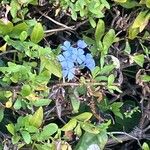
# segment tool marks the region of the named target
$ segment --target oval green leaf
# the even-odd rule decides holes
[[[43,120],[43,108],[41,107],[33,114],[34,115],[30,117],[29,121],[31,125],[37,127],[38,129],[41,125]]]
[[[44,31],[42,26],[41,23],[36,23],[36,25],[34,27],[30,37],[32,42],[35,43],[39,43],[44,37]]]

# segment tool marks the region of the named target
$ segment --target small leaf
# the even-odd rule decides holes
[[[134,21],[133,25],[132,26],[132,30],[134,28],[138,28],[142,26],[143,25],[145,25],[143,23],[145,22],[146,16],[148,12],[147,10],[145,11],[140,12]]]
[[[92,113],[88,112],[85,112],[75,117],[75,119],[82,121],[87,121],[92,117]]]
[[[29,121],[31,125],[37,127],[38,129],[41,125],[43,120],[43,109],[41,106],[33,115],[32,117],[31,115],[31,119],[30,117]]]
[[[132,25],[129,29],[129,39],[133,40],[137,35],[139,32],[139,28],[134,28],[133,30]]]
[[[12,136],[12,144],[17,144],[21,138],[21,137],[16,134]]]
[[[29,95],[30,95],[31,91],[32,92],[31,88],[28,84],[24,84],[22,87],[21,93],[23,97],[25,97]]]
[[[114,82],[115,78],[113,74],[111,74],[108,78],[108,85],[112,85]]]
[[[116,2],[120,3],[124,3],[128,0],[113,0]]]
[[[12,17],[15,18],[17,16],[17,12],[21,9],[21,7],[17,0],[11,0],[10,6],[11,8],[10,12]]]
[[[19,110],[20,109],[22,105],[21,104],[21,100],[19,99],[17,99],[14,104],[13,106],[15,110]]]
[[[13,104],[11,99],[10,99],[6,102],[5,107],[7,108],[11,108]]]
[[[78,112],[80,105],[80,100],[79,100],[74,96],[70,96],[71,102],[73,109],[74,114],[75,113],[79,113]]]
[[[32,42],[37,43],[39,43],[44,37],[44,31],[42,26],[41,23],[37,23],[34,27],[30,37]]]
[[[12,123],[7,125],[6,126],[7,130],[13,135],[15,135],[15,127]]]
[[[142,146],[142,150],[150,150],[150,147],[149,146],[145,141]]]
[[[40,135],[40,138],[43,142],[43,140],[47,140],[51,137],[50,136],[57,132],[58,128],[58,127],[55,123],[51,123],[49,124],[45,126],[44,126],[43,130]]]
[[[19,38],[20,35],[23,31],[27,33],[28,29],[29,29],[28,25],[24,22],[23,22],[21,23],[20,23],[14,26],[12,31],[9,35],[10,37],[15,38]]]
[[[143,82],[150,82],[150,76],[148,75],[141,75],[141,78]]]
[[[6,50],[7,44],[6,42],[4,45],[0,47],[0,51],[3,52],[7,51]]]
[[[73,118],[74,119],[72,119],[65,125],[60,129],[63,131],[68,131],[72,130],[76,127],[77,123],[77,120]]]
[[[31,137],[28,131],[21,131],[21,134],[26,144],[29,144],[31,141]]]
[[[49,99],[39,99],[35,101],[34,100],[33,105],[37,107],[44,106],[48,106],[51,102],[53,100]]]
[[[131,59],[140,66],[143,67],[144,61],[144,55],[142,54],[137,54],[139,55],[131,56]]]
[[[146,0],[146,5],[149,9],[150,7],[150,0]]]
[[[28,35],[26,31],[22,31],[24,32],[21,32],[20,37],[19,35],[20,41],[23,41],[21,42],[25,41]]]
[[[79,123],[74,130],[75,134],[80,137],[82,135],[82,131]]]
[[[98,44],[99,42],[103,36],[105,31],[105,25],[104,21],[100,19],[97,24],[95,34],[95,39]]]
[[[102,69],[101,68],[99,74],[101,75],[108,74],[116,67],[113,65],[105,65]]]
[[[4,108],[0,108],[0,122],[3,120],[4,116]]]
[[[128,54],[132,53],[131,52],[131,48],[130,45],[128,41],[126,41],[126,45],[124,51]]]
[[[104,48],[103,53],[106,54],[107,54],[109,48],[113,43],[116,37],[115,35],[115,31],[112,29],[110,29],[106,34],[103,39],[103,44]]]
[[[7,18],[4,18],[0,19],[0,34],[5,35],[6,35],[12,31],[13,29],[13,23],[6,19]]]
[[[85,123],[81,123],[81,128],[87,132],[95,134],[97,134],[101,131],[98,130],[100,129],[98,128],[92,124],[91,123],[83,122]]]
[[[96,27],[96,23],[94,19],[91,17],[89,17],[89,21],[92,27],[95,28]]]

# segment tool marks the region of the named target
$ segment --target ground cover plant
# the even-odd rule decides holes
[[[49,0],[1,0],[0,7],[0,149],[5,150],[67,150],[127,150],[150,150],[150,48],[150,0]]]

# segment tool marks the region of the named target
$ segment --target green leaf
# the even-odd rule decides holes
[[[108,85],[112,85],[114,82],[115,78],[113,74],[111,74],[108,78]]]
[[[42,124],[43,120],[43,108],[41,107],[37,110],[36,111],[33,115],[33,116],[30,117],[29,121],[31,125],[37,127],[35,128],[39,128]]]
[[[26,130],[30,133],[38,133],[39,131],[36,127],[32,126],[27,126]]]
[[[82,135],[82,131],[79,123],[74,130],[75,134],[79,137]]]
[[[110,4],[106,1],[108,0],[101,0],[102,4],[108,9],[110,9]]]
[[[4,116],[4,108],[1,107],[0,110],[0,122],[3,120]]]
[[[128,0],[113,0],[116,2],[120,3],[124,3]]]
[[[73,118],[74,119],[72,119],[65,125],[60,129],[63,131],[68,131],[72,130],[76,127],[77,123],[77,120]]]
[[[51,137],[50,136],[57,132],[58,128],[58,127],[55,123],[51,123],[49,124],[45,126],[44,126],[43,130],[40,135],[40,140],[43,140],[41,141],[46,140],[47,140]]]
[[[103,20],[99,19],[99,20],[96,27],[95,35],[95,39],[98,44],[99,42],[103,36],[105,31],[105,24]]]
[[[87,132],[86,131],[79,141],[76,147],[75,146],[75,150],[98,150],[96,149],[90,149],[89,147],[93,144],[98,146],[99,147],[101,143],[99,141],[97,137],[98,134],[94,134]],[[97,149],[99,150],[101,148]]]
[[[21,42],[25,41],[28,35],[26,31],[22,31],[19,37],[20,41],[23,41]]]
[[[52,58],[42,57],[41,58],[41,64],[40,69],[41,71],[45,68],[51,73],[60,78],[62,77],[61,65],[60,64],[57,60],[53,58],[52,60]]]
[[[113,43],[116,37],[115,35],[115,31],[112,29],[110,29],[106,34],[103,39],[103,43],[104,49],[103,53],[106,54],[107,54],[109,48]]]
[[[131,59],[140,66],[143,67],[144,61],[144,55],[142,54],[138,54],[134,56],[131,56]]]
[[[148,11],[147,10],[145,11],[140,12],[134,21],[133,25],[132,23],[132,28],[140,28],[138,27],[142,28],[140,27],[143,26],[145,26],[143,27],[141,27],[143,28],[146,26],[145,21],[148,23],[147,20],[147,16],[146,18]]]
[[[92,117],[92,113],[88,112],[85,112],[75,117],[74,118],[80,121],[87,121]]]
[[[37,107],[43,106],[47,106],[53,101],[50,99],[39,99],[35,101],[34,100],[33,105]]]
[[[17,13],[21,8],[21,7],[17,0],[11,0],[10,6],[11,8],[10,12],[12,17],[14,18],[17,17]]]
[[[150,0],[146,0],[146,5],[149,9],[150,7]]]
[[[21,100],[19,99],[17,99],[14,104],[13,106],[15,110],[19,110],[20,109],[22,105],[21,104]]]
[[[102,75],[110,73],[115,67],[115,65],[106,65],[101,69],[100,70],[99,74]]]
[[[34,27],[30,37],[32,42],[37,43],[39,43],[44,37],[44,31],[42,26],[41,23],[36,23],[36,25]]]
[[[21,137],[16,134],[12,136],[12,142],[13,144],[17,144],[21,138]]]
[[[131,48],[130,45],[128,41],[126,41],[126,45],[124,51],[128,54],[132,53],[131,52]]]
[[[21,93],[23,97],[25,97],[29,95],[32,91],[30,86],[28,84],[24,84],[22,87]]]
[[[21,131],[21,134],[26,144],[30,144],[31,140],[31,137],[28,131]]]
[[[13,23],[6,19],[7,18],[4,18],[0,19],[0,34],[5,35],[6,35],[12,31],[13,29]]]
[[[80,105],[80,100],[79,100],[74,96],[70,96],[71,102],[73,109],[74,114],[75,113],[79,113],[78,112]]]
[[[15,135],[15,127],[12,123],[7,125],[6,126],[7,130],[13,135]]]
[[[150,76],[148,75],[141,75],[141,78],[143,82],[150,82]]]
[[[122,119],[123,119],[123,116],[120,111],[120,107],[122,107],[123,103],[121,102],[113,102],[115,103],[111,104],[110,109],[110,111],[111,109],[114,114]]]
[[[108,139],[107,132],[105,131],[101,131],[97,136],[97,138],[100,144],[98,145],[100,145],[100,149],[104,150],[104,148],[107,143]]]
[[[98,134],[100,132],[98,127],[97,127],[90,123],[86,122],[82,123],[80,123],[82,129],[86,131],[87,132],[95,134]]]
[[[20,35],[24,30],[27,34],[27,32],[29,29],[28,25],[24,22],[23,22],[21,23],[20,23],[14,26],[12,31],[9,35],[10,37],[15,38],[19,38]]]
[[[128,0],[124,3],[120,3],[121,6],[128,9],[134,8],[140,5],[137,1],[129,0]]]
[[[89,21],[92,27],[95,28],[96,27],[96,23],[94,19],[91,17],[89,17]]]
[[[139,32],[139,28],[134,28],[133,30],[132,25],[129,29],[129,39],[133,40],[137,35]]]
[[[150,147],[149,146],[145,141],[142,146],[142,150],[150,150]]]

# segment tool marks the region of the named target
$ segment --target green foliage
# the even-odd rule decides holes
[[[109,143],[110,137],[115,138],[115,142],[120,141],[118,137],[112,136],[109,131],[114,131],[122,133],[127,131],[134,130],[140,124],[141,116],[143,117],[148,110],[149,86],[150,78],[149,73],[150,35],[148,26],[150,18],[150,0],[116,0],[112,1],[104,0],[63,0],[59,1],[55,0],[51,1],[23,0],[3,0],[0,4],[0,103],[0,125],[2,136],[0,139],[0,149],[8,149],[12,146],[18,149],[53,150],[59,149],[66,150],[90,150],[95,146],[102,150]],[[82,48],[84,54],[82,59],[89,54],[94,62],[95,68],[90,70],[84,62],[80,64],[75,60],[73,71],[74,79],[67,81],[64,76],[70,72],[69,68],[72,64],[67,64],[69,69],[65,71],[64,54],[68,55],[65,49],[72,50],[72,59],[74,59],[74,52]],[[145,137],[145,139],[139,139],[144,142],[140,149],[149,150],[149,144],[144,140],[149,137],[146,130],[147,126],[142,122],[142,132]],[[61,46],[64,39],[72,43],[67,45]],[[58,57],[62,54],[62,58],[61,64]],[[84,41],[81,40],[74,44],[82,36]],[[135,139],[140,138],[134,134]],[[117,148],[121,145],[121,149],[125,148],[120,144]],[[110,149],[116,149],[109,145]]]
[[[95,18],[96,20],[96,18],[100,18],[104,17],[104,15],[103,11],[105,8],[110,9],[110,4],[105,0],[98,0],[90,1],[82,0],[78,0],[75,2],[74,2],[70,0],[62,0],[60,3],[63,8],[63,9],[67,10],[65,9],[70,9],[71,13],[71,15],[72,19],[77,20],[77,16],[79,12],[80,17],[83,18],[88,18],[89,21],[92,27],[95,28],[96,26]]]

